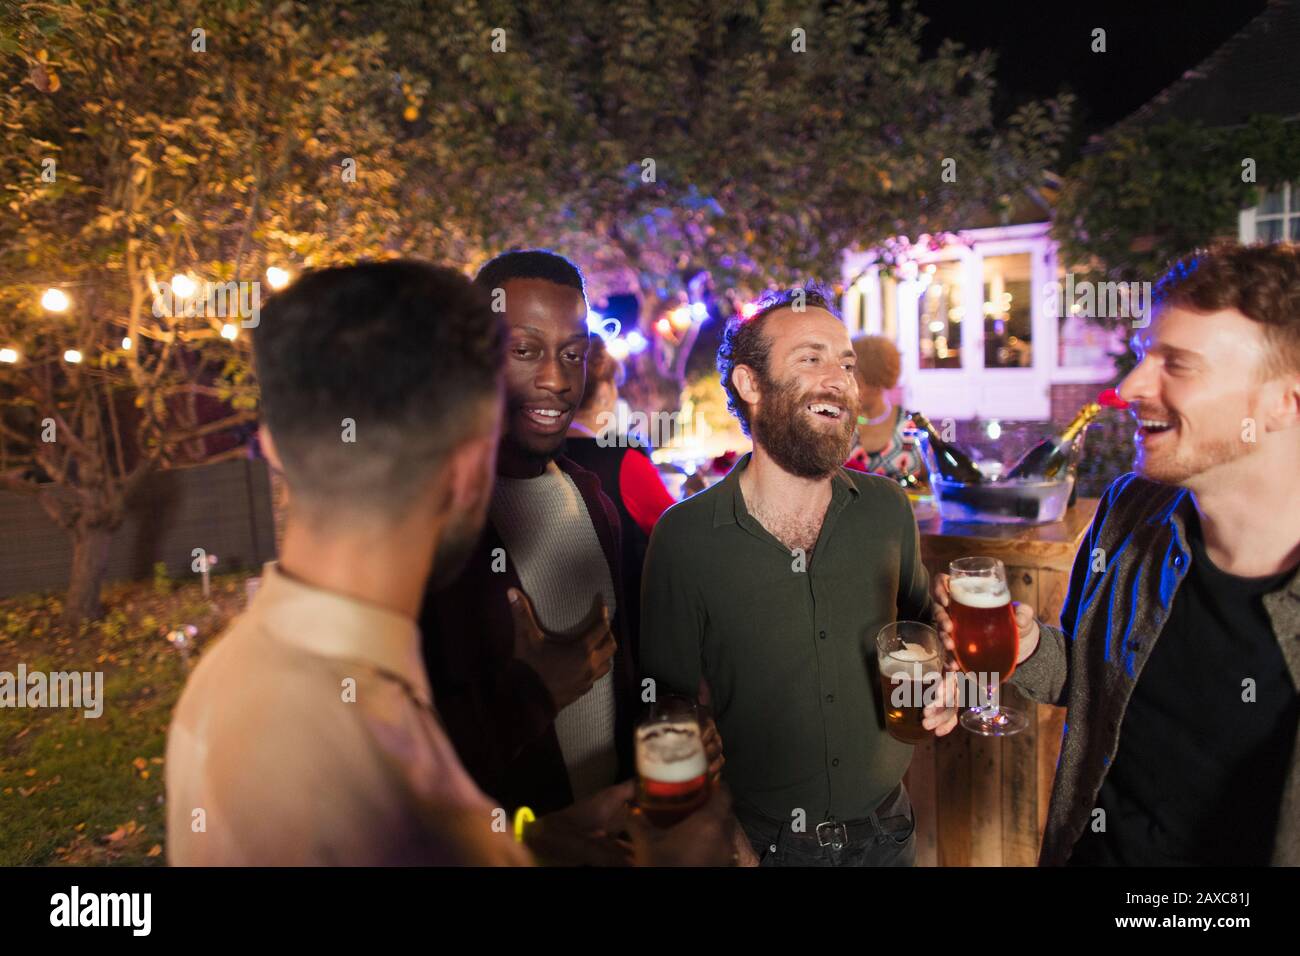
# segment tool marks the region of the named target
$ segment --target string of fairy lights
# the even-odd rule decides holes
[[[39,301],[41,308],[52,315],[66,314],[74,305],[72,296],[63,287],[49,286],[41,293]],[[199,280],[189,273],[175,273],[166,289],[177,302],[192,301],[200,289]],[[277,266],[271,266],[265,270],[266,283],[275,292],[286,287],[293,279],[292,273],[287,269]],[[0,346],[0,363],[14,365],[22,361],[24,356],[16,344]],[[79,349],[71,348],[64,351],[61,360],[70,365],[80,364],[84,359],[84,353]],[[220,337],[232,342],[239,336],[240,325],[227,322],[221,326]],[[132,350],[135,344],[130,336],[124,336],[121,340],[120,347],[123,352]]]
[[[651,343],[639,329],[633,329],[623,335],[620,320],[590,310],[587,320],[588,330],[602,338],[611,357],[619,361],[644,352]],[[706,303],[698,301],[666,312],[653,325],[654,332],[668,344],[677,344],[687,330],[709,318]],[[39,302],[44,311],[53,314],[66,314],[73,306],[73,299],[63,287],[51,286],[43,290]],[[192,300],[199,290],[199,282],[190,273],[177,273],[171,277],[168,291],[178,301]],[[271,266],[265,271],[266,282],[274,292],[289,285],[293,277],[289,270],[279,266]],[[0,363],[13,365],[23,360],[22,351],[15,345],[0,346]],[[239,325],[224,322],[220,330],[221,337],[233,342],[239,336]],[[80,349],[66,349],[62,356],[64,362],[71,365],[80,364],[85,357]],[[130,336],[123,336],[120,345],[121,350],[130,351],[135,345]],[[758,306],[750,302],[741,307],[742,314],[748,319]]]

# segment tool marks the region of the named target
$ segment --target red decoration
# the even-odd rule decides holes
[[[1100,393],[1097,398],[1097,402],[1104,407],[1113,408],[1122,410],[1129,408],[1129,403],[1120,396],[1115,388],[1108,388]]]

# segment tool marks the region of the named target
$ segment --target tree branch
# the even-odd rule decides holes
[[[245,423],[256,420],[258,416],[256,411],[244,410],[230,415],[223,419],[180,432],[167,432],[163,434],[162,444],[169,446],[181,444],[202,437],[221,432]]]

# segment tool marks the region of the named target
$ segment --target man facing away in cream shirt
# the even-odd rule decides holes
[[[310,272],[269,301],[253,334],[266,454],[290,487],[290,502],[280,561],[268,565],[251,606],[205,652],[174,710],[166,757],[168,859],[172,865],[528,865],[534,857],[514,839],[510,821],[467,775],[440,723],[422,662],[416,621],[427,581],[454,578],[486,520],[500,424],[502,326],[485,293],[453,270],[413,261],[387,261]],[[638,863],[729,863],[726,794],[670,831],[658,834],[626,814],[630,781],[535,822],[526,830],[528,847],[547,862],[628,863],[634,849],[614,833],[630,832]]]
[[[521,864],[531,859],[507,827],[493,827],[495,806],[469,779],[440,725],[422,666],[416,616],[430,569],[457,560],[457,550],[484,520],[494,462],[499,366],[495,317],[459,273],[413,262],[389,262],[311,272],[268,303],[253,334],[264,423],[262,445],[289,485],[290,501],[280,561],[266,567],[261,586],[247,610],[206,653],[191,676],[174,713],[167,748],[168,858],[178,865],[351,865],[437,863]]]

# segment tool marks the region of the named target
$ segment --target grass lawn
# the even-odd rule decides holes
[[[0,600],[0,670],[15,673],[20,662],[31,672],[103,671],[103,713],[96,719],[70,708],[0,708],[0,865],[162,865],[165,861],[164,759],[167,727],[188,671],[179,652],[164,638],[169,631],[192,624],[198,630],[189,656],[194,663],[204,647],[243,606],[245,573],[213,577],[211,600],[204,599],[198,581],[179,583],[160,575],[155,580],[109,585],[105,590],[106,617],[71,636],[57,626],[61,596],[37,595]]]

